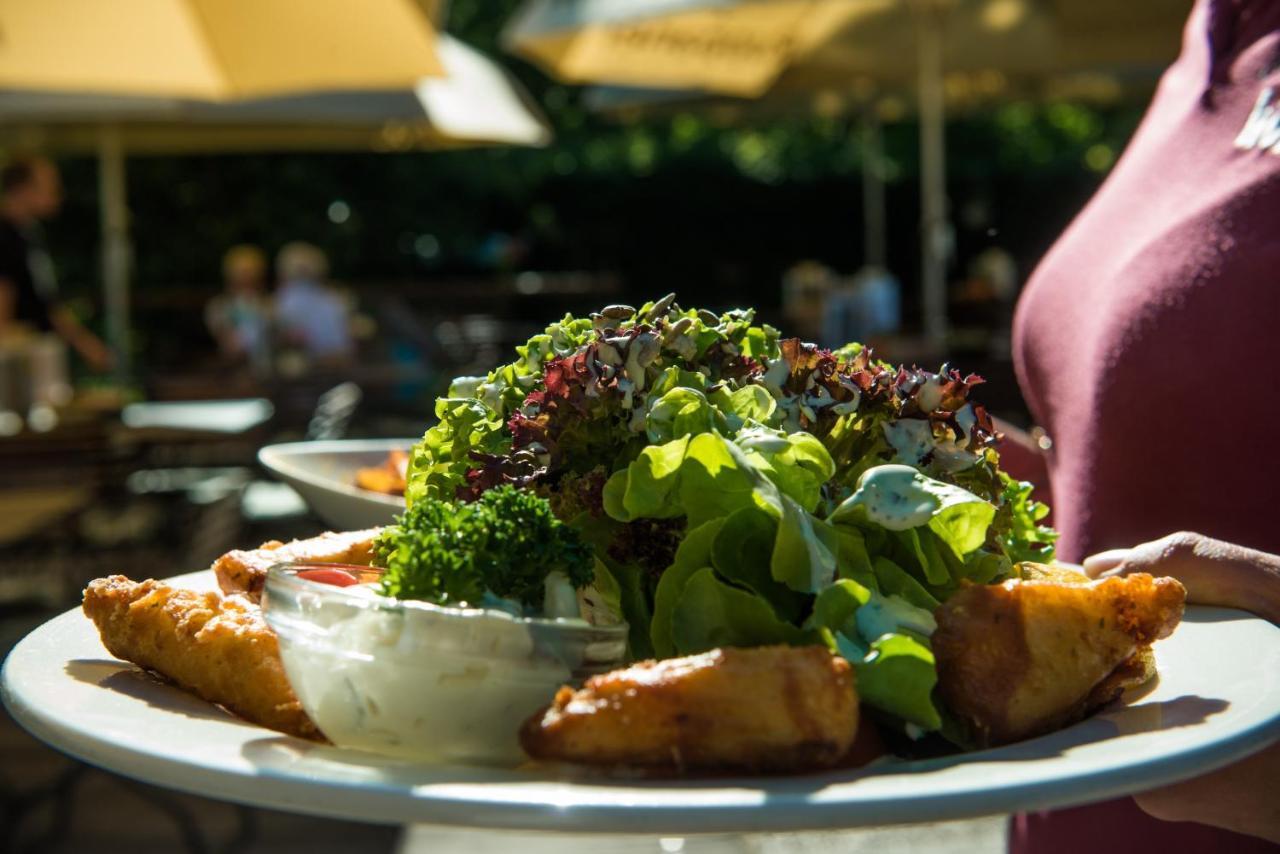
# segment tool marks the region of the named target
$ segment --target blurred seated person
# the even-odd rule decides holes
[[[889,271],[877,265],[867,264],[851,277],[842,281],[828,296],[823,317],[822,343],[826,346],[837,348],[852,342],[876,346],[878,339],[898,333],[901,325],[901,285]]]
[[[220,355],[225,361],[235,364],[247,364],[257,372],[269,370],[271,355],[270,339],[271,301],[266,292],[267,260],[263,251],[254,245],[242,244],[230,248],[223,257],[224,292],[210,301],[205,310],[205,323],[218,345]]]
[[[57,280],[51,259],[45,247],[41,222],[54,217],[61,207],[62,189],[58,169],[48,158],[23,156],[11,159],[0,171],[0,340],[14,340],[25,334],[55,334],[68,343],[94,371],[106,371],[113,363],[112,354],[100,338],[82,325],[72,312],[59,301]]]
[[[951,308],[954,323],[959,326],[972,325],[992,330],[989,340],[989,348],[993,356],[1008,357],[1010,353],[1010,330],[1012,326],[1014,304],[1018,295],[1018,279],[1016,263],[1010,253],[1000,247],[992,246],[979,253],[969,265],[967,278],[954,298],[954,304]]]
[[[346,299],[328,284],[329,267],[327,257],[321,249],[307,242],[296,241],[285,245],[277,255],[276,269],[279,282],[274,301],[274,320],[282,343],[302,355],[312,365],[338,364],[349,358],[354,350],[349,306]]]
[[[823,332],[823,320],[828,296],[838,280],[834,270],[816,261],[806,260],[797,263],[784,273],[782,281],[782,311],[788,330],[793,330],[793,334],[808,342],[819,342]]]

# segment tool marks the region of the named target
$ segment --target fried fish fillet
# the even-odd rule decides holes
[[[683,658],[644,662],[588,679],[581,690],[561,687],[551,706],[527,720],[520,732],[521,745],[533,758],[606,766],[624,766],[672,771],[699,770],[777,771],[808,770],[837,764],[847,753],[858,729],[858,710],[853,671],[847,662],[819,646],[799,647],[775,646],[747,649],[725,648]]]
[[[1024,580],[1049,581],[1064,584],[1080,585],[1089,583],[1090,579],[1082,570],[1071,565],[1058,563],[1046,564],[1031,562],[1023,562],[1018,564],[1016,568],[1017,576]]]
[[[185,689],[252,722],[288,734],[319,740],[323,737],[301,707],[287,679],[281,663],[276,635],[266,624],[259,609],[238,597],[174,588],[152,579],[139,583],[119,575],[93,580],[84,592],[83,609],[98,628],[104,645],[112,655],[160,674]]]
[[[1115,698],[1126,687],[1151,677],[1154,667],[1149,644],[1170,634],[1181,619],[1186,593],[1177,580],[1137,574],[1082,583],[1012,579],[997,585],[971,585],[960,590],[935,611],[938,627],[931,640],[938,668],[938,688],[946,705],[966,722],[978,742],[991,745],[1008,743],[1062,727]]]
[[[291,542],[270,541],[254,550],[233,550],[218,559],[211,565],[223,593],[243,593],[256,602],[260,598],[268,568],[277,563],[291,561],[305,561],[328,562],[367,566],[372,561],[374,541],[382,529],[374,528],[353,532],[328,532],[315,537]]]

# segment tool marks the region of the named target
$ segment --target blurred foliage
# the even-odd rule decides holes
[[[634,292],[678,289],[692,301],[714,305],[744,300],[773,306],[779,273],[801,258],[816,258],[844,271],[858,268],[862,258],[859,177],[863,153],[855,120],[797,117],[724,128],[691,111],[624,125],[588,113],[579,90],[558,84],[499,50],[499,32],[518,0],[452,0],[447,24],[451,32],[505,63],[533,94],[555,128],[556,142],[544,149],[476,149],[429,153],[135,158],[128,163],[139,288],[216,284],[223,249],[247,240],[273,251],[289,239],[310,239],[330,251],[336,275],[351,281],[407,280],[520,266],[539,269],[607,269],[619,271]],[[948,187],[957,224],[958,274],[966,257],[996,242],[1011,250],[1025,273],[1097,185],[1136,125],[1141,109],[1134,105],[1105,110],[1074,104],[1011,103],[949,122]],[[917,273],[917,126],[909,119],[884,128],[891,265],[910,289]],[[82,286],[96,280],[96,179],[92,160],[65,162],[69,206],[50,234],[65,280]]]

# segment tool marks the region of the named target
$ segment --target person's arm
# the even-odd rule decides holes
[[[1276,797],[1275,784],[1280,778],[1280,744],[1274,744],[1256,754],[1215,772],[1170,786],[1135,795],[1134,800],[1143,811],[1155,818],[1170,822],[1191,821],[1257,837],[1280,844],[1280,798]]]
[[[1186,588],[1188,603],[1233,607],[1252,612],[1280,625],[1280,557],[1185,531],[1133,547],[1105,552],[1084,559],[1084,571],[1093,578],[1141,572],[1178,578]],[[1274,785],[1280,778],[1280,743],[1219,771],[1174,785],[1135,795],[1136,804],[1153,817],[1168,821],[1193,821],[1255,836],[1280,843],[1280,799],[1275,796]]]
[[[1190,532],[1178,532],[1157,540],[1125,549],[1117,549],[1090,556],[1084,560],[1085,573],[1095,578],[1141,572],[1177,578],[1187,589],[1187,601],[1195,604],[1231,607],[1250,611],[1280,626],[1280,557]]]
[[[56,306],[50,309],[49,317],[54,329],[85,361],[93,370],[102,372],[110,369],[114,363],[114,357],[110,350],[100,338],[81,324],[74,314],[64,307]]]

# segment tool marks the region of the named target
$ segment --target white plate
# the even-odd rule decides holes
[[[1096,801],[1195,776],[1245,756],[1280,737],[1280,628],[1237,611],[1193,607],[1172,637],[1156,645],[1161,677],[1155,688],[1129,706],[1113,708],[1058,733],[1007,747],[937,760],[883,763],[868,769],[778,778],[727,778],[676,782],[594,779],[584,775],[557,777],[546,771],[415,765],[306,742],[251,725],[115,660],[105,652],[91,623],[76,610],[49,621],[18,644],[5,662],[0,688],[11,714],[37,737],[76,757],[138,779],[207,796],[292,811],[360,820],[586,832],[667,834],[801,830],[924,822]],[[214,582],[208,572],[178,578],[178,584],[210,588]]]
[[[260,398],[244,399],[146,402],[129,404],[121,411],[121,419],[125,426],[136,429],[154,429],[235,434],[242,433],[267,422],[275,412],[271,401]]]
[[[286,443],[266,446],[259,450],[258,459],[265,468],[295,489],[317,515],[337,530],[356,530],[388,524],[405,509],[403,497],[363,490],[354,484],[358,468],[380,466],[391,450],[409,450],[417,439],[378,439],[373,440],[341,440]]]

